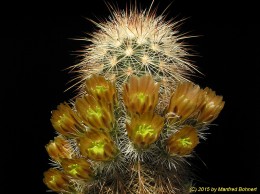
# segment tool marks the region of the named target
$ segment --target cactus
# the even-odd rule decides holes
[[[84,51],[83,60],[72,68],[79,73],[79,93],[73,102],[60,104],[52,113],[51,122],[58,136],[45,147],[55,166],[44,173],[44,182],[48,188],[58,193],[84,194],[89,193],[134,193],[146,194],[163,193],[188,193],[192,182],[186,160],[193,155],[195,148],[205,136],[204,132],[217,117],[224,106],[224,100],[209,88],[203,89],[189,80],[189,75],[197,71],[194,65],[189,62],[187,48],[183,41],[186,37],[177,32],[179,22],[166,21],[163,15],[156,16],[152,9],[141,11],[136,8],[131,8],[125,11],[120,11],[113,9],[111,17],[102,23],[94,22],[98,28],[87,40],[91,42]]]

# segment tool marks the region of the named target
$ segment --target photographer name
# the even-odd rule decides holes
[[[219,192],[227,192],[231,191],[236,192],[255,192],[257,191],[257,187],[252,188],[248,187],[218,187],[217,190]]]

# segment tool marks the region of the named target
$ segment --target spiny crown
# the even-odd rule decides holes
[[[161,81],[163,90],[168,90],[169,86],[173,87],[178,82],[187,81],[187,76],[196,71],[195,66],[190,63],[188,59],[188,46],[183,41],[190,36],[181,35],[178,30],[180,22],[167,21],[163,15],[158,16],[153,12],[149,10],[142,11],[135,8],[124,11],[120,11],[112,8],[112,16],[103,22],[98,23],[93,21],[99,30],[89,35],[92,37],[84,39],[91,43],[83,50],[83,60],[75,66],[80,73],[79,79],[85,81],[91,74],[99,74],[111,80],[116,80],[118,86],[127,81],[129,76],[135,75],[139,76],[149,74],[157,81]],[[173,91],[166,92],[168,94]]]

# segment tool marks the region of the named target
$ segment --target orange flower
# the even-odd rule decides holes
[[[97,161],[107,161],[111,160],[115,157],[117,153],[117,149],[113,141],[108,134],[104,133],[100,131],[95,131],[91,130],[87,132],[86,132],[85,136],[79,138],[79,142],[78,145],[80,149],[80,151],[82,155],[87,157],[92,160]]]
[[[72,158],[73,154],[71,150],[72,150],[69,143],[62,137],[60,136],[54,138],[54,141],[50,141],[50,143],[46,145],[46,149],[49,155],[54,161],[59,162],[60,162],[62,158]]]
[[[94,74],[88,79],[86,81],[85,89],[87,93],[91,95],[100,101],[100,100],[104,101],[113,106],[117,101],[117,96],[115,84],[109,81],[108,81],[102,76]]]
[[[169,106],[168,105],[167,113],[173,113],[178,117],[171,119],[174,123],[178,118],[181,122],[192,116],[199,110],[202,105],[204,98],[204,91],[200,89],[200,87],[191,83],[187,82],[188,83],[183,83],[179,85],[176,89],[176,90],[172,95]]]
[[[151,75],[145,75],[144,76],[138,77],[134,76],[130,77],[130,79],[128,83],[124,85],[123,90],[123,100],[126,107],[129,112],[132,113],[143,114],[147,112],[152,112],[157,104],[158,100],[159,84],[155,83]]]
[[[167,149],[169,154],[172,155],[181,155],[181,156],[185,155],[190,154],[197,145],[199,142],[198,134],[196,130],[196,129],[191,126],[187,126],[183,128],[176,133],[169,137],[167,141]]]
[[[86,161],[86,159],[80,158],[76,159],[63,159],[61,163],[62,168],[63,168],[66,173],[74,178],[78,179],[91,180],[91,179],[93,175],[92,170],[89,162]]]
[[[83,121],[86,125],[92,129],[99,129],[107,131],[111,131],[113,127],[114,121],[114,115],[112,111],[111,113],[109,106],[104,102],[98,102],[93,96],[89,95],[85,95],[85,96],[81,98],[77,98],[76,101],[75,105],[80,117],[81,117]]]
[[[49,189],[50,189],[56,192],[71,192],[73,191],[70,186],[69,179],[64,173],[56,169],[55,169],[52,168],[45,172],[44,173],[44,177],[43,181]]]
[[[221,96],[217,96],[215,92],[208,88],[206,88],[204,89],[205,95],[205,101],[200,111],[197,120],[198,118],[198,122],[209,123],[210,123],[217,118],[222,109],[223,109],[225,103],[222,99],[224,98]]]
[[[51,122],[55,130],[67,137],[76,137],[85,132],[85,127],[81,124],[81,120],[78,116],[75,111],[72,110],[70,106],[66,103],[62,104],[60,104],[57,108],[57,110],[52,111],[52,115]]]
[[[130,124],[126,123],[126,128],[128,135],[130,139],[134,144],[135,145],[140,148],[145,148],[149,147],[149,145],[155,142],[159,137],[164,124],[164,118],[156,114],[150,113],[146,113],[140,116],[137,115],[131,118],[131,120]]]

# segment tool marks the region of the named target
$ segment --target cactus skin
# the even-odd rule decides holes
[[[224,100],[209,88],[202,89],[188,80],[188,76],[196,71],[195,67],[189,62],[186,47],[182,41],[185,37],[177,32],[178,23],[167,22],[163,16],[158,16],[150,10],[140,11],[135,7],[129,10],[120,12],[113,9],[111,18],[102,23],[95,23],[100,30],[93,33],[90,39],[86,39],[91,43],[85,48],[82,62],[73,67],[79,74],[80,92],[70,104],[65,103],[58,106],[52,113],[51,122],[58,136],[46,146],[47,151],[56,167],[50,169],[44,173],[44,182],[48,188],[58,193],[85,194],[90,193],[163,194],[181,194],[189,193],[192,180],[186,159],[193,156],[194,150],[201,140],[206,138],[204,132],[218,116],[224,106]]]

